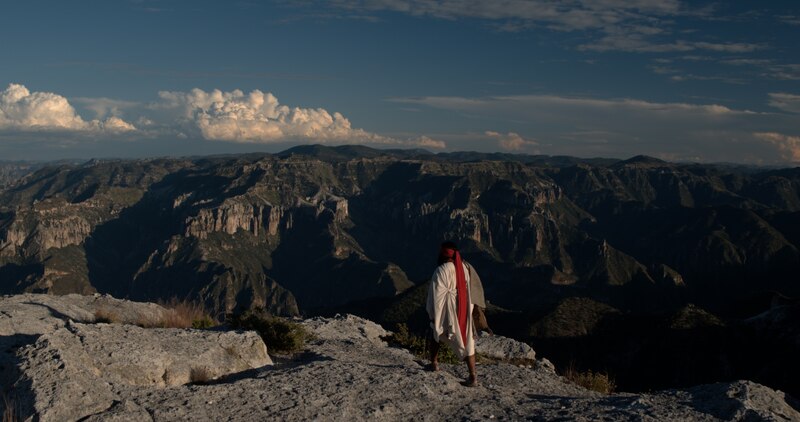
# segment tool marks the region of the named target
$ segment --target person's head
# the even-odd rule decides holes
[[[454,261],[455,257],[455,254],[458,250],[457,244],[451,241],[447,241],[442,243],[440,248],[438,260],[438,265],[448,262]]]

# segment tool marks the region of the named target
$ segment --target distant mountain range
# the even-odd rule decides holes
[[[280,315],[324,313],[339,309],[392,309],[394,321],[420,312],[421,289],[434,268],[439,242],[457,240],[465,257],[479,269],[498,324],[517,337],[543,338],[576,329],[576,336],[591,334],[606,316],[641,314],[674,315],[689,304],[710,313],[724,318],[747,318],[769,309],[770,295],[800,296],[800,169],[765,169],[728,165],[677,164],[643,156],[623,160],[475,153],[432,154],[423,150],[378,150],[360,146],[329,147],[316,145],[296,147],[280,153],[175,159],[111,160],[29,167],[11,163],[0,164],[4,187],[0,191],[0,292],[49,292],[54,294],[103,292],[138,300],[199,298],[220,315],[258,306]],[[558,318],[583,313],[584,328],[567,328]]]
[[[800,268],[800,169],[740,170],[710,165],[675,164],[644,156],[621,160],[473,153],[432,154],[423,150],[378,150],[360,146],[329,147],[316,145],[296,147],[280,153],[188,159],[95,160],[79,165],[3,165],[7,180],[16,174],[18,181],[0,192],[0,287],[4,292],[35,291],[56,293],[106,291],[122,296],[149,300],[174,296],[200,296],[220,312],[255,306],[270,306],[274,312],[292,314],[373,297],[392,296],[427,279],[432,268],[438,243],[453,238],[485,275],[489,300],[505,309],[526,310],[570,296],[586,295],[623,308],[669,306],[691,299],[725,313],[728,306],[756,291],[777,290],[794,296],[799,289],[794,276]]]

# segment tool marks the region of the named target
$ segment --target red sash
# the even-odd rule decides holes
[[[457,297],[457,318],[463,344],[466,348],[467,339],[466,339],[469,314],[468,290],[467,289],[463,263],[459,252],[453,249],[448,248],[444,248],[440,250],[441,257],[448,259],[453,259],[455,269]]]
[[[462,339],[464,345],[466,348],[467,339],[468,311],[469,304],[468,301],[468,294],[463,265],[459,251],[455,251],[455,261],[454,259],[456,277],[457,299],[458,304],[457,311],[458,321]]]

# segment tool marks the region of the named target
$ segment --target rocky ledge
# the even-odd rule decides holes
[[[470,389],[459,384],[466,374],[463,365],[444,365],[440,373],[427,372],[422,362],[403,349],[390,347],[383,339],[388,333],[374,322],[348,315],[329,319],[319,318],[302,321],[314,337],[300,355],[269,357],[267,347],[255,333],[219,330],[145,329],[129,324],[143,318],[152,318],[164,310],[157,305],[119,300],[106,296],[79,296],[17,295],[0,299],[0,361],[6,412],[21,420],[61,421],[66,420],[170,421],[175,420],[351,420],[355,419],[474,420],[500,419],[509,420],[800,420],[797,402],[780,392],[749,381],[705,385],[683,390],[667,390],[649,394],[602,394],[582,389],[556,374],[544,358],[531,365],[518,364],[535,356],[530,348],[503,337],[481,338],[479,348],[493,357],[492,363],[479,365],[480,387]],[[97,311],[113,307],[119,321],[113,324],[95,322]]]

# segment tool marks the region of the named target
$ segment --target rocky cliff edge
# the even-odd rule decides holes
[[[57,296],[27,294],[0,298],[0,365],[6,414],[21,420],[61,421],[68,420],[96,421],[249,420],[361,420],[366,419],[411,420],[775,420],[800,420],[797,401],[780,392],[749,381],[705,385],[683,390],[667,390],[649,394],[601,394],[580,388],[556,374],[544,358],[529,366],[502,362],[478,365],[480,387],[470,389],[459,384],[466,374],[463,365],[444,365],[439,373],[426,372],[423,363],[405,350],[391,347],[382,338],[389,334],[377,324],[351,315],[302,321],[314,338],[303,353],[271,359],[263,342],[254,332],[180,329],[144,329],[130,323],[165,312],[158,305],[120,300],[105,296]],[[498,336],[479,339],[479,352],[517,362],[534,357],[533,349]],[[113,307],[121,323],[111,324],[95,322],[97,311]]]

